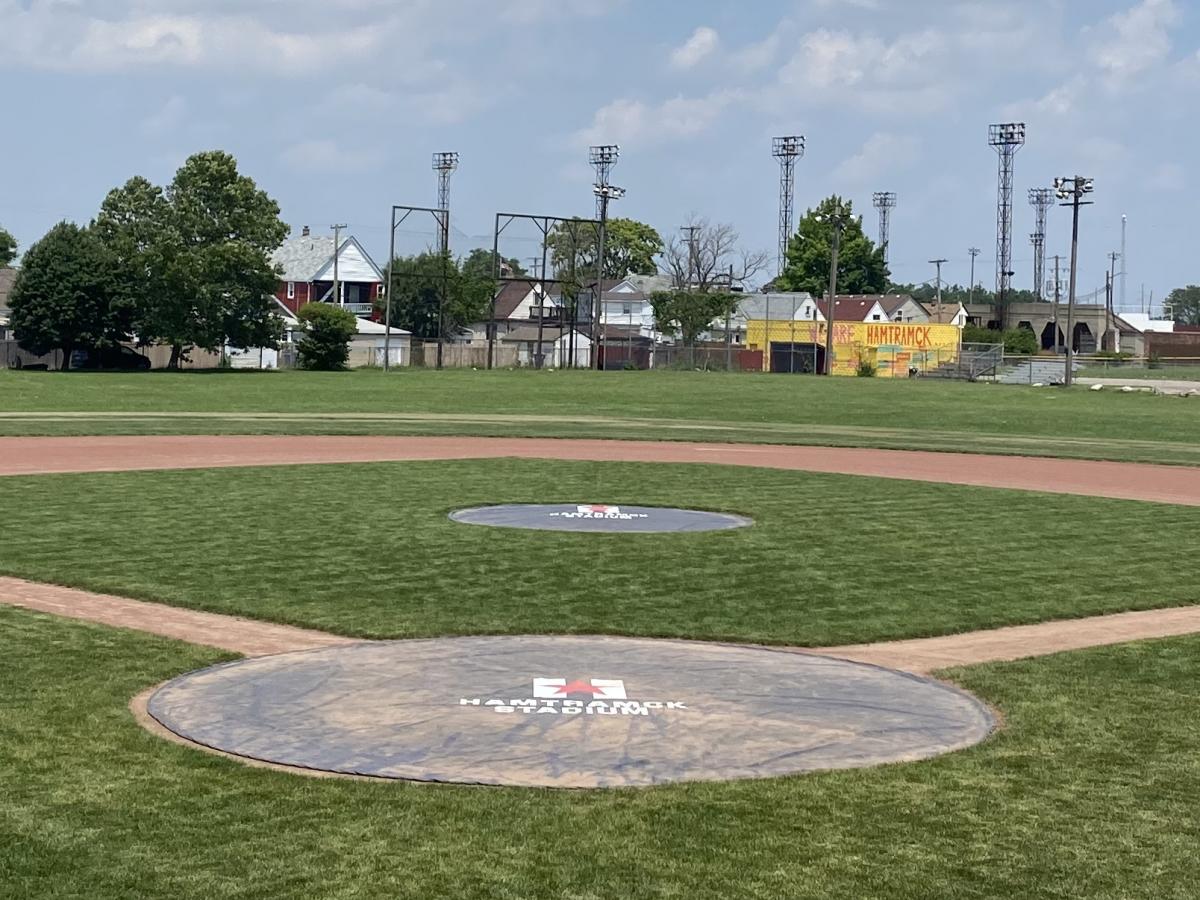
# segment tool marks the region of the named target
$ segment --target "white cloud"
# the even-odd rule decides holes
[[[718,32],[707,26],[701,26],[696,28],[692,34],[686,42],[671,52],[670,61],[672,67],[679,69],[690,69],[713,54],[718,48],[720,41]]]
[[[648,104],[640,100],[618,99],[596,111],[590,126],[576,133],[574,142],[581,145],[601,143],[657,144],[697,135],[710,128],[724,110],[738,98],[738,91],[718,91],[704,97],[690,98],[680,96],[655,104]]]
[[[368,171],[379,167],[382,162],[382,155],[379,151],[360,148],[347,148],[330,139],[314,139],[299,142],[288,147],[281,155],[282,160],[290,167],[300,171],[312,173],[340,173]]]
[[[834,171],[833,177],[841,183],[858,187],[877,181],[880,177],[911,165],[920,159],[921,141],[917,137],[886,132],[877,132],[867,139],[858,153],[842,162]]]
[[[1116,83],[1140,74],[1166,59],[1171,49],[1171,29],[1181,21],[1181,15],[1175,0],[1143,0],[1129,10],[1111,16],[1097,31],[1091,47],[1091,60]]]

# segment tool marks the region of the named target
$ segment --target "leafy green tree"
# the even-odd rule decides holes
[[[0,267],[4,267],[10,265],[17,255],[18,243],[12,234],[2,227],[0,227]]]
[[[715,291],[676,290],[652,292],[650,302],[654,313],[657,329],[667,335],[679,335],[686,346],[693,346],[700,334],[709,329],[714,322],[735,312],[741,298],[738,294]]]
[[[495,259],[491,250],[483,248],[475,248],[459,263],[460,271],[465,278],[472,280],[494,282],[496,274]],[[516,258],[500,259],[516,277],[524,276],[527,272]]]
[[[888,285],[889,275],[882,248],[878,248],[864,232],[861,221],[854,217],[852,203],[835,195],[821,202],[815,210],[808,210],[801,220],[796,234],[789,242],[785,270],[775,281],[776,290],[808,292],[816,296],[824,296],[828,290],[835,227],[834,220],[840,217],[845,223],[839,244],[837,287],[840,294],[876,294],[884,292]]]
[[[1172,318],[1177,323],[1189,325],[1200,325],[1200,286],[1194,285],[1172,290],[1167,296],[1165,304],[1171,311]]]
[[[268,257],[287,235],[288,228],[279,218],[279,206],[249,178],[239,173],[235,158],[221,151],[207,151],[189,157],[164,192],[143,178],[134,178],[108,195],[95,224],[96,230],[118,262],[119,291],[136,306],[138,336],[143,342],[162,341],[173,347],[169,366],[176,369],[190,347],[216,350],[227,341],[236,347],[276,346],[282,325],[271,297],[279,279]]]
[[[357,319],[352,313],[337,305],[325,303],[309,303],[302,307],[296,317],[305,328],[305,334],[300,341],[297,350],[299,368],[311,370],[346,370],[349,351],[349,343],[357,332]]]
[[[664,244],[661,235],[650,225],[628,218],[616,218],[608,220],[605,231],[604,261],[604,278],[621,279],[630,274],[653,275],[657,272],[656,258],[663,252]],[[548,239],[552,262],[560,272],[569,268],[573,257],[576,270],[580,272],[594,272],[598,253],[598,229],[590,225],[560,222],[551,230]]]
[[[397,257],[392,264],[392,284],[386,294],[391,306],[391,324],[406,329],[419,339],[436,340],[440,336],[451,336],[468,324],[489,318],[495,283],[491,278],[465,278],[458,261],[441,252],[427,252],[409,257]]]
[[[146,323],[159,313],[155,305],[164,302],[168,289],[167,274],[170,266],[179,255],[181,244],[171,218],[171,210],[161,189],[140,176],[132,178],[124,185],[109,192],[91,228],[108,249],[114,261],[116,293],[134,310],[135,326],[141,340],[145,341]]]
[[[17,340],[24,349],[40,355],[57,349],[63,352],[62,369],[69,369],[71,353],[76,349],[107,347],[128,339],[133,309],[122,302],[117,290],[114,259],[97,235],[72,223],[61,222],[27,250],[10,298],[11,321]]]

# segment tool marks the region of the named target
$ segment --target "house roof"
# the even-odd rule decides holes
[[[547,294],[547,300],[552,306],[555,302],[554,297],[548,294],[543,286],[533,280],[525,280],[506,281],[495,299],[495,317],[498,321],[512,318],[517,309],[533,290],[537,290]]]
[[[890,317],[899,309],[908,303],[913,301],[912,295],[903,294],[886,294],[877,296],[877,298],[884,310]]]
[[[334,238],[330,236],[303,236],[287,239],[271,256],[271,262],[283,268],[282,280],[290,282],[307,282],[330,279],[322,275],[322,270],[331,267],[334,254]],[[348,249],[356,250],[369,267],[376,280],[383,282],[383,275],[355,237],[351,236],[343,240],[339,249],[339,263],[343,262]]]
[[[812,302],[812,296],[805,292],[789,292],[791,293],[747,294],[742,297],[738,306],[739,314],[747,319],[758,320],[780,320],[787,321],[793,319],[793,310],[798,312],[805,302]]]
[[[887,313],[881,301],[883,295],[838,295],[836,299],[834,319],[838,321],[865,321],[873,308],[878,304]],[[815,303],[822,316],[828,319],[828,302],[824,299],[817,299]]]

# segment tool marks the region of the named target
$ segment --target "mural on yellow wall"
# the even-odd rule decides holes
[[[961,341],[961,329],[952,324],[834,322],[834,375],[855,375],[861,361],[868,361],[876,367],[879,377],[908,377],[915,372],[925,372],[957,360]],[[812,371],[823,356],[828,326],[823,322],[779,320],[750,320],[747,324],[747,345],[750,350],[764,350],[764,370],[772,372],[772,354],[778,359],[787,359],[781,365],[794,367],[790,371]]]

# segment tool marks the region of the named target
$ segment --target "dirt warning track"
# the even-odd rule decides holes
[[[11,437],[0,437],[0,476],[62,473],[423,460],[514,458],[625,462],[704,463],[866,476],[1200,506],[1200,468],[1049,458],[807,446],[601,440],[464,437],[211,435],[203,436]]]

